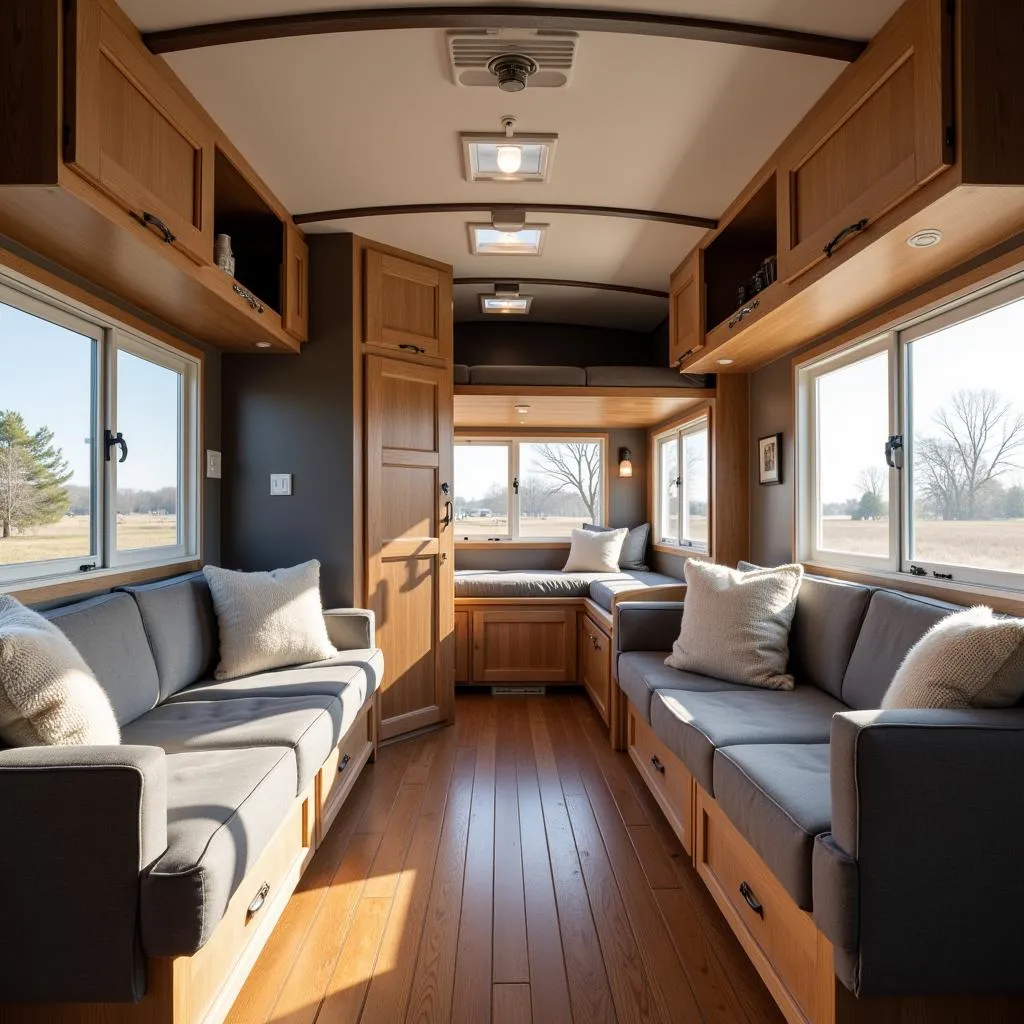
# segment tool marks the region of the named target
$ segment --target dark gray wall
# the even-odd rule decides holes
[[[572,366],[623,365],[666,366],[668,359],[668,342],[667,325],[646,333],[565,324],[465,322],[455,324],[454,337],[455,362],[470,365],[568,365]]]
[[[353,380],[351,280],[352,276],[350,235],[310,235],[310,337],[300,356],[226,355],[223,368],[223,420],[226,484],[223,507],[224,563],[230,567],[250,571],[265,570],[316,558],[322,562],[321,588],[326,606],[354,604],[353,472]],[[270,497],[270,473],[293,473],[293,496]]]

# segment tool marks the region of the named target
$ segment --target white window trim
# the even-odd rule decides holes
[[[831,352],[796,363],[797,447],[796,512],[798,560],[827,569],[867,572],[895,585],[909,579],[937,591],[967,592],[979,596],[1003,597],[1008,593],[1019,596],[1024,589],[1024,574],[947,563],[938,563],[909,557],[913,547],[912,476],[913,397],[909,391],[912,345],[938,331],[1024,298],[1024,274],[1019,272],[931,310],[895,324],[880,336],[856,339]],[[823,373],[871,354],[872,350],[889,350],[890,434],[902,434],[908,442],[903,470],[891,469],[889,492],[890,558],[880,559],[822,550],[815,544],[817,499],[814,417],[813,382]],[[952,579],[936,578],[935,573],[952,574]],[[911,572],[912,566],[925,572]]]
[[[455,445],[481,445],[509,448],[507,488],[509,510],[507,534],[491,537],[467,537],[456,534],[455,545],[490,544],[519,545],[529,546],[570,544],[570,539],[567,535],[549,537],[537,536],[523,537],[519,535],[520,507],[520,496],[513,483],[520,475],[520,444],[569,443],[598,443],[600,448],[601,483],[600,492],[600,518],[594,525],[604,525],[608,504],[609,471],[608,460],[608,435],[577,433],[563,434],[555,432],[508,435],[504,434],[498,435],[458,434],[455,438]]]
[[[710,550],[711,521],[712,517],[710,477],[711,471],[711,413],[706,410],[688,419],[652,435],[653,508],[652,513],[655,545],[685,554],[708,555]],[[684,439],[688,435],[706,430],[708,435],[708,494],[707,507],[708,541],[695,541],[684,536],[686,523],[690,519],[685,507]],[[679,473],[679,501],[678,532],[675,540],[667,539],[661,525],[662,503],[662,481],[661,448],[663,442],[674,439],[677,446],[677,466]]]
[[[51,586],[116,576],[128,569],[169,568],[197,561],[200,549],[201,474],[200,439],[201,359],[135,330],[118,321],[8,268],[0,268],[0,301],[93,339],[92,382],[93,434],[94,444],[91,487],[93,504],[91,553],[68,558],[0,566],[0,592],[17,591],[38,586]],[[120,348],[181,374],[180,428],[178,544],[119,552],[116,546],[116,462],[105,464],[102,449],[105,428],[115,429],[116,355]],[[86,572],[79,568],[92,562],[96,567]]]

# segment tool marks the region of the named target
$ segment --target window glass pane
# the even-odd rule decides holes
[[[708,432],[706,427],[689,432],[683,436],[685,513],[684,535],[683,539],[699,547],[706,547],[708,540]]]
[[[128,446],[128,460],[116,466],[117,492],[116,549],[123,551],[172,546],[179,543],[178,517],[179,495],[181,373],[120,349],[117,354],[117,382],[116,423]]]
[[[875,557],[888,557],[890,550],[888,514],[889,472],[884,459],[884,445],[889,432],[888,352],[878,353],[821,375],[816,379],[818,506],[816,510],[818,546],[821,550]]]
[[[519,536],[526,539],[539,538],[566,537],[585,523],[600,523],[602,506],[601,477],[602,445],[596,441],[559,441],[550,443],[522,442],[519,447],[520,513]]]
[[[678,438],[675,436],[659,441],[659,530],[661,540],[673,544],[679,544],[679,487],[677,481],[679,477],[678,456]]]
[[[93,491],[94,403],[93,373],[96,342],[90,337],[0,302],[0,567],[68,558],[87,558],[94,555],[92,518],[95,506]]]
[[[509,449],[507,444],[465,443],[454,446],[454,501],[456,520],[456,537],[478,539],[509,535],[509,505],[508,501]]]
[[[1024,403],[1021,399],[1021,383],[1024,379],[1024,300],[1018,300],[911,342],[909,378],[912,414],[909,450],[912,526],[909,558],[929,562],[1024,574]]]

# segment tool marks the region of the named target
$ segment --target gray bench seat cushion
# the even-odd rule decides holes
[[[591,573],[564,573],[558,570],[516,571],[484,570],[457,570],[455,574],[455,597],[501,598],[558,597],[587,597],[592,583],[609,574]]]
[[[588,386],[627,387],[687,388],[705,388],[713,385],[707,376],[698,374],[682,374],[668,367],[628,366],[591,366],[585,368],[587,382]]]
[[[827,743],[803,744],[745,745],[719,748],[715,753],[713,766],[715,797],[725,814],[741,833],[800,907],[809,912],[812,908],[812,859],[815,837],[831,830],[830,749]]]
[[[44,616],[65,633],[82,656],[109,697],[119,725],[123,726],[157,705],[160,694],[158,673],[136,601],[126,593],[111,593],[44,612]]]
[[[670,690],[676,689],[694,692],[735,691],[750,691],[750,687],[709,676],[673,669],[664,664],[666,652],[630,651],[620,655],[618,666],[618,680],[619,686],[642,719],[649,725],[651,724],[651,705],[654,692],[661,689]]]
[[[343,651],[333,658],[314,664],[284,668],[227,681],[205,680],[173,695],[167,702],[224,700],[251,697],[269,697],[282,698],[312,696],[333,696],[341,701],[346,722],[351,723],[365,702],[379,687],[384,671],[383,655],[379,649]]]
[[[124,741],[131,744],[161,747],[169,754],[191,751],[269,746],[290,748],[294,751],[297,765],[296,796],[308,786],[343,734],[343,713],[340,699],[330,696],[254,697],[229,700],[181,701],[159,706],[127,726],[124,731]]]
[[[551,365],[478,365],[469,367],[470,383],[477,385],[508,386],[585,386],[587,382],[586,373],[582,367]]]
[[[295,800],[296,761],[292,750],[284,747],[259,747],[246,749],[187,752],[167,756],[167,848],[141,880],[141,928],[144,949],[149,956],[191,955],[205,944],[222,918],[233,894],[284,821]]]
[[[654,572],[635,570],[626,570],[617,577],[607,577],[593,582],[589,589],[589,597],[602,607],[610,611],[615,597],[620,593],[663,586],[683,586],[683,580]]]
[[[785,743],[828,743],[833,714],[849,710],[844,704],[814,687],[797,685],[793,691],[772,691],[744,688],[744,692],[691,692],[680,690],[658,690],[651,700],[651,726],[655,733],[670,750],[683,761],[698,783],[714,796],[713,759],[716,748],[735,745]]]

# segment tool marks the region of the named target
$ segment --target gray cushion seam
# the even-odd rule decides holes
[[[722,751],[722,756],[730,761],[756,790],[761,793],[788,818],[791,822],[801,833],[812,838],[823,833],[810,833],[772,796],[747,773],[746,769],[725,752],[726,748],[715,748]]]

